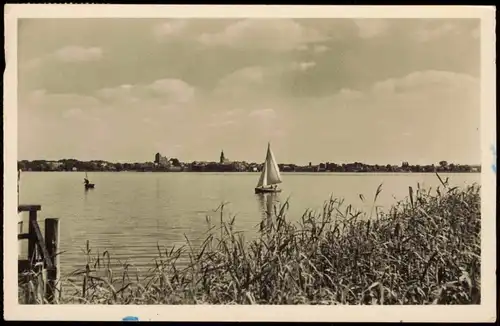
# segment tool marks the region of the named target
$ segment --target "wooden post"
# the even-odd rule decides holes
[[[55,218],[46,218],[45,221],[45,243],[47,250],[49,258],[52,262],[52,266],[47,266],[47,285],[46,289],[45,296],[49,303],[57,303],[60,291],[61,290],[59,282],[60,277],[59,258],[58,252],[59,248],[60,231],[59,226],[59,219]]]
[[[42,209],[40,205],[18,205],[18,215],[21,222],[22,218],[19,214],[23,212],[29,212],[28,233],[24,233],[18,234],[18,241],[26,239],[28,240],[28,259],[24,260],[18,260],[18,276],[22,276],[24,272],[34,271],[35,273],[39,271],[39,268],[32,263],[36,263],[37,256],[35,256],[36,252],[37,236],[35,229],[37,225],[37,212]],[[25,299],[25,303],[30,303],[31,301],[30,291],[28,288],[25,292],[26,297]],[[18,284],[24,284],[26,280],[19,277]]]
[[[29,213],[29,221],[28,225],[29,229],[28,233],[30,234],[30,238],[28,240],[28,259],[32,264],[35,260],[36,262],[36,257],[34,256],[36,248],[36,239],[34,235],[35,235],[34,222],[37,222],[37,211],[35,210],[30,210]]]

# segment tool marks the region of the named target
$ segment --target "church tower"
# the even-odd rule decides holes
[[[223,150],[222,149],[220,156],[220,162],[221,164],[225,162],[225,158]]]

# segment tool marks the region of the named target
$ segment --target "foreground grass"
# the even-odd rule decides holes
[[[321,213],[306,212],[298,224],[289,222],[286,217],[287,202],[262,221],[258,238],[246,242],[241,233],[233,231],[234,219],[224,222],[222,205],[220,229],[213,228],[201,246],[193,248],[187,238],[185,247],[163,251],[159,248],[155,266],[146,273],[138,274],[130,264],[124,264],[120,270],[112,270],[109,253],[93,256],[87,243],[87,264],[84,270],[75,272],[72,276],[74,284],[63,289],[62,303],[113,304],[392,304],[480,304],[480,186],[472,185],[463,189],[451,188],[441,178],[442,186],[435,191],[409,188],[409,197],[386,212],[378,212],[376,207],[369,213],[356,212],[334,197],[325,203]],[[188,257],[188,264],[180,264],[181,257]],[[374,203],[381,190],[380,186],[376,191]]]

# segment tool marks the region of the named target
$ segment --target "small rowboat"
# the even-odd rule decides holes
[[[84,182],[85,190],[92,189],[95,187],[95,184],[89,182],[88,178],[87,173],[85,173],[85,177]]]

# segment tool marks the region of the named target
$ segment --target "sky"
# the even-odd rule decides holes
[[[407,161],[411,164],[436,164],[442,160],[462,164],[480,164],[480,37],[479,19],[173,19],[133,19],[103,18],[99,19],[19,19],[18,31],[18,160],[75,158],[81,160],[104,160],[114,162],[151,162],[157,152],[184,162],[201,161],[218,161],[221,149],[230,160],[263,162],[269,141],[278,162],[301,164],[327,162],[343,163],[396,164]]]

